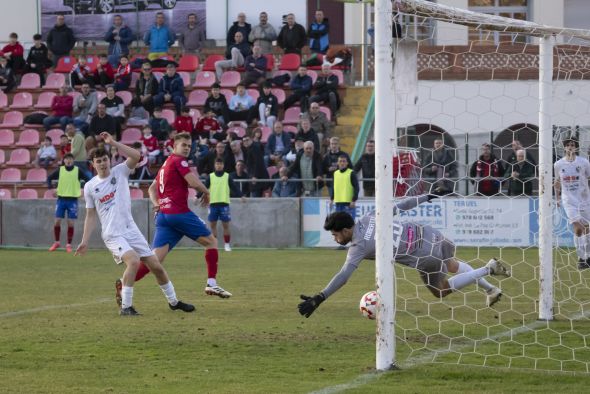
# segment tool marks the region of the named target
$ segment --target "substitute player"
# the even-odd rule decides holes
[[[84,192],[87,209],[82,240],[76,251],[75,255],[82,255],[86,252],[89,239],[96,225],[97,216],[100,221],[102,228],[102,237],[107,247],[111,252],[117,264],[125,263],[126,267],[122,281],[120,314],[126,316],[132,316],[140,314],[134,309],[132,301],[134,281],[140,262],[148,266],[152,271],[172,310],[181,310],[187,312],[195,311],[195,306],[178,301],[173,285],[164,269],[155,255],[150,249],[147,242],[135,223],[131,214],[131,201],[129,187],[129,176],[141,158],[139,152],[132,148],[115,141],[110,134],[103,131],[100,135],[105,143],[117,148],[118,152],[127,157],[126,161],[117,165],[111,169],[109,152],[101,148],[95,150],[91,155],[91,161],[97,173],[84,187]]]
[[[590,189],[588,184],[590,177],[590,162],[586,159],[578,156],[579,144],[577,139],[570,136],[563,140],[565,156],[556,162],[554,166],[555,179],[554,183],[555,195],[559,205],[560,199],[567,217],[573,227],[574,237],[574,243],[578,257],[578,267],[580,270],[590,268]]]
[[[188,186],[192,187],[202,194],[201,203],[205,206],[209,204],[210,194],[206,187],[190,169],[187,159],[191,148],[191,136],[187,133],[179,133],[174,138],[174,152],[165,160],[149,190],[149,196],[156,212],[156,229],[152,247],[159,260],[163,262],[167,255],[181,239],[183,236],[187,236],[202,245],[205,249],[205,257],[208,273],[208,277],[204,293],[228,299],[232,294],[218,285],[216,279],[218,264],[217,240],[203,221],[188,208]],[[142,264],[135,279],[139,280],[149,272],[149,268]]]
[[[492,259],[482,268],[474,269],[466,263],[455,258],[455,245],[438,231],[431,227],[409,222],[393,221],[393,232],[394,260],[403,265],[417,269],[424,283],[436,298],[442,298],[455,291],[476,282],[487,291],[487,305],[492,306],[500,299],[502,292],[482,278],[487,275],[500,275],[509,276],[510,272],[497,259]],[[298,305],[299,313],[308,318],[319,305],[344,285],[358,267],[363,259],[375,260],[375,216],[371,214],[365,216],[355,223],[350,214],[343,212],[334,212],[326,218],[324,229],[331,232],[336,242],[342,245],[351,244],[348,250],[347,258],[342,268],[319,294],[312,296],[300,295],[304,301]],[[402,210],[411,209],[423,202],[437,197],[433,195],[424,195],[405,199],[399,202],[396,208]],[[448,279],[447,272],[457,273]]]

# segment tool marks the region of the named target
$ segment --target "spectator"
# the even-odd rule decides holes
[[[170,46],[174,45],[175,39],[175,35],[169,27],[165,25],[164,12],[156,12],[155,24],[144,34],[143,40],[145,44],[149,46],[149,50],[148,59],[151,61],[161,58],[167,55]]]
[[[197,25],[197,15],[194,13],[190,13],[187,17],[187,25],[183,27],[179,35],[178,41],[180,46],[182,49],[183,54],[195,54],[198,56],[201,48],[206,38],[205,34],[205,30]]]
[[[315,17],[313,21],[310,25],[307,34],[310,39],[309,44],[310,50],[314,53],[318,53],[325,54],[329,48],[329,24],[328,19],[324,17],[324,14],[322,10],[316,10]]]
[[[455,153],[445,147],[442,138],[436,138],[434,141],[434,149],[430,155],[424,158],[424,162],[423,175],[425,179],[430,181],[431,185],[430,189],[430,193],[443,195],[453,192],[455,182],[453,178],[456,178],[458,174]]]
[[[89,127],[87,135],[90,138],[94,138],[102,132],[107,132],[112,135],[114,135],[118,133],[117,123],[115,119],[107,113],[105,104],[101,102],[97,106],[97,110],[96,114],[92,118]]]
[[[192,135],[193,140],[200,138],[204,138],[208,141],[212,137],[214,133],[221,131],[221,127],[219,123],[215,117],[215,113],[210,108],[203,114],[205,115],[198,120],[193,132]]]
[[[125,107],[123,101],[120,97],[115,94],[115,90],[112,85],[107,87],[106,92],[106,96],[101,100],[101,104],[105,105],[107,114],[113,117],[117,124],[117,130],[121,130],[122,126],[125,122]],[[121,135],[116,135],[116,139],[120,140]]]
[[[56,67],[61,57],[68,56],[75,45],[76,40],[72,29],[65,24],[65,15],[57,15],[55,25],[48,33],[46,41],[49,50],[53,56],[53,66]]]
[[[311,103],[309,111],[302,117],[307,117],[310,121],[311,127],[316,133],[321,144],[321,148],[320,151],[325,151],[329,144],[329,139],[331,135],[331,128],[332,126],[325,113],[321,111],[319,103]]]
[[[14,73],[12,69],[8,66],[8,62],[6,58],[0,55],[0,89],[5,93],[7,93],[14,89],[16,85],[16,81]]]
[[[272,128],[278,116],[279,105],[276,96],[271,91],[271,85],[269,82],[265,82],[262,87],[261,92],[252,110],[251,118],[254,119],[256,116],[256,111],[258,112],[259,122],[259,126],[266,126]]]
[[[252,54],[248,55],[245,59],[244,63],[245,67],[245,72],[243,77],[242,82],[245,86],[249,86],[252,84],[261,85],[265,78],[266,74],[267,62],[267,58],[263,55],[259,46],[254,46],[252,50]]]
[[[365,152],[355,164],[353,170],[357,173],[360,171],[362,171],[363,184],[364,197],[374,197],[375,193],[375,180],[365,180],[368,179],[375,179],[375,144],[374,140],[368,140],[365,147]]]
[[[153,133],[159,141],[164,141],[169,138],[169,134],[171,130],[171,126],[168,122],[167,119],[162,116],[162,111],[161,107],[156,107],[154,110],[153,117],[150,119],[149,124],[151,128]]]
[[[120,55],[120,61],[114,74],[114,85],[115,91],[121,91],[128,90],[130,86],[131,82],[132,74],[131,66],[129,63],[128,55]]]
[[[96,112],[98,103],[97,100],[97,95],[95,91],[91,90],[89,83],[83,83],[81,89],[81,95],[77,96],[75,100],[73,109],[75,114],[78,114],[73,120],[75,127],[81,130],[85,134],[87,134],[90,121]]]
[[[481,154],[478,160],[473,163],[470,170],[470,178],[476,178],[471,181],[476,183],[476,195],[492,196],[499,193],[501,183],[497,178],[501,177],[505,172],[503,164],[492,152],[491,145],[487,143],[483,143],[481,149]]]
[[[153,179],[153,175],[151,173],[149,169],[147,152],[145,147],[140,141],[132,143],[132,147],[140,153],[141,157],[139,162],[134,169],[130,175],[129,179],[136,182],[131,182],[130,186],[138,188],[140,187],[140,182],[145,180],[149,180]]]
[[[244,152],[246,159],[247,171],[250,177],[250,197],[262,197],[264,190],[268,188],[268,183],[260,180],[265,180],[269,179],[267,169],[264,163],[264,155],[262,147],[260,143],[254,142],[251,138],[246,136],[242,140],[244,148]]]
[[[506,160],[508,164],[513,164],[517,162],[517,152],[524,149],[521,142],[520,141],[515,139],[511,142],[512,151],[509,156],[507,160]],[[530,152],[525,150],[526,154],[526,161],[527,161],[534,166],[537,164],[533,156]]]
[[[339,169],[338,161],[340,156],[346,157],[348,161],[348,167],[352,169],[352,163],[350,158],[348,154],[344,152],[340,149],[340,141],[338,137],[332,137],[330,140],[329,148],[326,154],[323,159],[323,169],[324,173],[327,178],[332,179],[335,171]],[[332,192],[332,183],[328,180],[328,187],[330,192]]]
[[[310,103],[328,103],[332,114],[335,115],[340,106],[340,99],[337,91],[339,82],[338,77],[331,72],[330,64],[322,64],[322,71],[319,75],[313,87],[315,89],[315,93],[309,100]]]
[[[202,163],[206,158],[210,150],[208,145],[207,140],[201,138],[196,140],[192,140],[191,149],[189,153],[189,160],[193,162],[191,163],[198,168],[202,168]]]
[[[285,160],[289,165],[293,163],[296,159],[298,154],[303,151],[305,140],[302,136],[297,136],[295,139],[294,145],[287,155],[284,156]]]
[[[92,71],[90,67],[87,63],[87,59],[85,55],[78,55],[78,62],[74,65],[72,67],[70,74],[70,84],[72,88],[87,83],[92,87],[94,87],[94,79]]]
[[[190,108],[184,106],[181,110],[181,115],[177,116],[175,120],[173,129],[179,132],[186,132],[192,135],[194,130],[193,123],[193,119],[190,115]]]
[[[95,85],[98,85],[105,89],[107,85],[114,83],[115,71],[111,65],[108,61],[108,56],[102,53],[99,57],[99,62],[96,68],[93,73],[93,77]]]
[[[244,43],[249,45],[248,41],[251,30],[251,24],[246,22],[246,16],[244,12],[240,12],[237,17],[237,21],[234,22],[228,31],[226,39],[226,58],[232,58],[230,52],[233,45],[237,43],[237,38],[235,34],[240,31]]]
[[[111,168],[126,161],[126,157],[122,156],[119,152],[117,148],[113,146],[110,151],[111,155],[111,161],[110,159],[111,164]]]
[[[172,129],[170,133],[170,137],[165,143],[163,147],[163,154],[164,158],[166,158],[170,156],[173,152],[174,148],[174,139],[178,132],[174,129]],[[192,156],[189,152],[189,160]],[[194,144],[195,142],[193,139],[192,143]]]
[[[35,167],[42,167],[46,169],[55,161],[57,157],[57,153],[55,148],[50,137],[45,137],[38,151],[37,152],[37,156],[35,162]]]
[[[66,154],[71,152],[71,144],[67,134],[62,134],[60,137],[60,142],[59,146],[60,152],[60,157],[63,159]]]
[[[245,60],[251,53],[251,49],[249,43],[244,38],[243,34],[238,31],[235,35],[234,43],[229,46],[226,52],[226,60],[220,60],[215,62],[215,67],[217,79],[220,80],[225,69],[236,68],[244,65]]]
[[[291,144],[291,136],[286,132],[284,132],[282,122],[278,121],[274,123],[273,132],[269,137],[267,143],[266,143],[264,160],[267,167],[280,161],[289,153]]]
[[[169,63],[166,67],[166,72],[160,81],[158,93],[154,98],[154,104],[157,106],[161,106],[165,103],[172,102],[175,106],[177,115],[180,115],[181,109],[185,104],[187,100],[184,93],[184,84],[181,76],[177,73],[175,64]]]
[[[86,144],[85,138],[81,131],[77,130],[72,122],[66,125],[65,132],[71,142],[71,152],[74,161],[74,165],[78,167],[86,176],[89,180],[92,176],[92,173],[89,171],[88,166]]]
[[[230,177],[236,185],[236,189],[240,192],[241,196],[246,197],[250,195],[250,185],[248,181],[249,177],[246,171],[246,163],[242,160],[238,160],[235,165],[235,172],[230,173]],[[230,191],[230,197],[235,198],[239,196],[235,191]]]
[[[207,155],[204,159],[202,163],[202,168],[198,171],[203,174],[208,174],[214,171],[214,164],[216,159],[220,159],[225,161],[226,156],[225,149],[226,151],[226,146],[224,142],[217,142],[214,150],[210,150]],[[224,171],[232,168],[226,165]]]
[[[504,176],[508,178],[508,196],[520,196],[524,195],[531,196],[533,193],[533,181],[535,177],[535,166],[527,160],[527,156],[524,149],[520,149],[516,151],[516,159],[514,163],[508,165]]]
[[[236,89],[236,94],[230,99],[229,108],[229,115],[231,121],[245,121],[250,122],[251,118],[250,108],[254,106],[255,102],[253,98],[248,94],[244,85],[240,83]]]
[[[149,163],[151,164],[155,163],[158,159],[161,152],[159,148],[159,143],[157,138],[152,134],[151,126],[147,125],[142,128],[142,137],[139,139],[145,148]]]
[[[230,149],[225,149],[225,162],[228,168],[235,168],[235,164],[240,160],[245,161],[244,150],[242,146],[242,141],[237,139],[230,142],[229,145]]]
[[[142,105],[140,99],[136,98],[132,98],[130,113],[127,124],[129,126],[143,126],[149,124],[150,119],[149,114],[146,110]]]
[[[259,24],[255,26],[251,31],[248,37],[249,41],[255,46],[260,46],[262,54],[272,54],[273,48],[272,42],[277,39],[277,35],[276,31],[272,25],[268,23],[268,14],[264,11],[259,14]]]
[[[300,102],[301,112],[307,112],[308,108],[308,101],[312,86],[312,78],[307,75],[307,67],[301,64],[298,69],[298,73],[291,80],[290,85],[292,92],[286,99],[283,105],[285,110],[290,107],[298,101]]]
[[[158,94],[159,86],[158,81],[153,74],[151,64],[145,61],[142,65],[142,71],[136,83],[135,92],[135,96],[149,113],[152,114],[154,110],[154,97]]]
[[[129,56],[129,45],[134,41],[134,36],[131,28],[125,25],[121,15],[114,15],[113,20],[113,24],[105,34],[104,39],[109,44],[108,51],[108,60],[112,67],[117,67],[119,64],[121,56]]]
[[[218,122],[223,126],[228,123],[230,118],[229,113],[229,107],[225,95],[220,93],[220,86],[218,83],[214,83],[211,88],[211,94],[206,100],[204,105],[204,109],[205,113],[213,111],[215,115]]]
[[[301,49],[305,46],[307,39],[305,29],[303,26],[295,22],[295,15],[291,13],[286,16],[286,24],[281,29],[277,38],[277,45],[283,49],[284,53],[295,53],[301,55]]]
[[[53,114],[47,117],[42,121],[46,131],[50,130],[52,125],[59,123],[63,131],[68,123],[72,122],[73,102],[72,96],[68,95],[68,89],[65,85],[59,88],[59,93],[53,97],[51,107]]]
[[[307,140],[304,144],[303,151],[297,154],[295,161],[290,166],[286,177],[280,178],[287,181],[289,177],[295,176],[302,180],[301,187],[302,195],[308,197],[317,197],[321,196],[321,190],[323,186],[323,178],[322,159],[319,153],[315,151],[313,142]]]
[[[333,174],[333,187],[329,189],[330,194],[331,204],[335,204],[335,211],[339,212],[343,211],[349,213],[354,220],[356,216],[356,200],[358,199],[359,189],[358,179],[355,172],[349,166],[350,161],[347,155],[339,155],[337,162],[338,168]]]
[[[46,70],[53,65],[49,59],[48,50],[46,46],[42,41],[42,37],[40,34],[36,34],[33,36],[34,44],[30,49],[26,61],[26,67],[25,71],[38,74],[42,85],[46,84],[45,83],[45,76]]]
[[[18,42],[18,37],[17,33],[12,32],[9,36],[9,43],[3,47],[1,53],[8,61],[8,66],[17,74],[22,74],[25,68],[24,53],[24,49],[22,45]]]
[[[299,182],[289,179],[288,172],[289,171],[287,167],[284,166],[279,168],[279,173],[278,171],[279,179],[275,180],[274,186],[272,192],[272,197],[297,197],[299,192]]]
[[[319,139],[317,135],[313,129],[311,129],[311,124],[308,118],[301,118],[299,130],[296,136],[302,137],[304,141],[310,141],[314,143],[314,147],[320,147]],[[319,148],[317,151],[319,152]]]

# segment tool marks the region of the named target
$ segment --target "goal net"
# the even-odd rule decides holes
[[[590,140],[590,31],[544,26],[530,22],[461,10],[422,0],[393,1],[392,20],[402,36],[392,39],[393,68],[402,68],[410,81],[417,78],[415,89],[407,89],[396,98],[395,125],[407,136],[404,154],[411,151],[417,167],[421,190],[442,194],[430,204],[437,209],[417,209],[396,219],[422,222],[439,230],[457,245],[457,257],[475,268],[483,267],[491,257],[497,257],[513,270],[510,278],[487,277],[488,282],[502,290],[502,297],[492,308],[486,306],[486,291],[477,285],[468,286],[442,299],[434,298],[421,281],[415,270],[395,265],[395,363],[404,366],[435,362],[586,373],[590,372],[590,350],[588,342],[590,319],[590,269],[579,269],[572,228],[565,214],[543,182],[543,173],[552,184],[553,162],[564,156],[563,141],[575,136],[579,139],[579,157],[588,158]],[[395,56],[409,46],[417,48],[417,58],[412,70]],[[542,44],[549,48],[549,68],[543,61],[540,51]],[[549,71],[544,92],[539,78]],[[539,236],[543,228],[551,233]],[[541,210],[540,201],[548,204]],[[396,79],[405,77],[394,72]]]

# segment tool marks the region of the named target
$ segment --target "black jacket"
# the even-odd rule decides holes
[[[301,24],[295,23],[291,30],[288,25],[284,25],[280,31],[277,40],[277,45],[283,49],[285,53],[295,53],[300,54],[302,48],[306,45],[307,41],[307,37],[305,29]]]
[[[315,149],[312,158],[312,174],[314,178],[320,176],[324,176],[322,165],[322,160],[321,156]],[[298,178],[302,178],[300,168],[301,157],[303,156],[305,150],[301,150],[297,155],[295,160],[288,170],[288,177],[297,176]],[[318,190],[324,186],[324,182],[318,182],[317,187]]]
[[[41,45],[38,49],[34,46],[30,48],[29,53],[27,57],[26,62],[28,65],[33,64],[38,68],[42,70],[52,66],[52,64],[48,57],[48,49],[45,44],[41,44]]]
[[[49,32],[46,40],[48,49],[55,55],[68,55],[73,48],[76,42],[73,30],[65,24],[61,26],[54,26]]]
[[[145,94],[144,93],[145,87],[148,82],[141,74],[136,83],[135,93],[136,99]],[[153,74],[151,77],[151,85],[148,90],[147,93],[153,96],[157,95],[159,90],[159,83]]]
[[[356,173],[362,170],[362,178],[375,178],[375,154],[371,155],[364,153],[354,166],[353,169]],[[363,189],[372,191],[375,189],[375,185],[374,181],[363,181]]]
[[[227,123],[229,120],[229,108],[227,103],[226,98],[223,94],[220,94],[218,98],[214,98],[211,94],[206,100],[204,106],[204,111],[212,110],[216,116],[222,116]]]

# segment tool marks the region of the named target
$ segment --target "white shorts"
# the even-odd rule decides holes
[[[582,224],[586,225],[590,224],[590,205],[586,203],[580,204],[563,204],[564,209],[569,222],[569,223],[573,223],[578,222]]]
[[[127,252],[133,250],[141,257],[146,257],[153,256],[154,254],[144,236],[138,231],[133,231],[119,236],[111,237],[107,239],[104,239],[105,245],[111,252],[116,263],[121,265],[122,261],[122,256]]]

